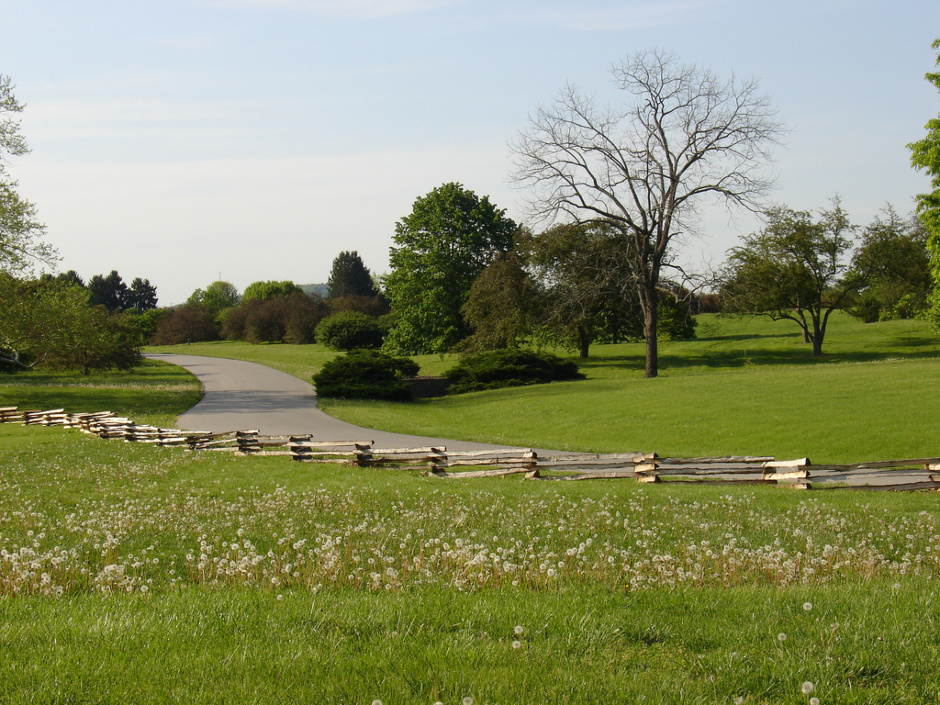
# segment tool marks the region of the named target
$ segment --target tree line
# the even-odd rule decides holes
[[[854,225],[837,200],[815,213],[767,203],[769,151],[786,128],[756,82],[724,79],[697,65],[682,64],[671,54],[655,50],[637,53],[612,66],[611,76],[624,101],[602,107],[572,83],[534,114],[510,146],[516,163],[512,177],[528,193],[529,226],[517,224],[493,203],[452,181],[415,200],[411,212],[395,224],[389,274],[374,278],[355,252],[341,252],[334,261],[326,294],[306,292],[291,282],[256,282],[241,293],[221,280],[196,291],[183,306],[157,310],[155,289],[143,278],[124,285],[116,271],[84,283],[74,273],[30,279],[30,264],[56,261],[32,204],[19,197],[4,158],[28,152],[14,116],[21,111],[8,77],[0,76],[0,260],[4,320],[0,321],[0,358],[10,364],[56,357],[21,352],[29,335],[39,335],[42,325],[13,325],[17,311],[96,311],[97,321],[73,326],[98,329],[131,322],[139,340],[173,344],[223,338],[255,342],[322,343],[338,348],[381,346],[400,355],[561,344],[588,357],[592,343],[645,340],[647,377],[659,374],[658,341],[695,336],[694,313],[717,308],[795,321],[814,354],[820,354],[831,312],[842,308],[867,321],[923,315],[940,325],[940,118],[928,120],[925,138],[909,145],[913,166],[931,176],[932,192],[917,196],[917,217],[901,217],[889,206],[865,228]],[[678,265],[683,238],[698,232],[700,206],[712,200],[764,214],[765,226],[730,251],[725,266],[710,278],[692,276]],[[940,73],[926,73],[927,80],[940,89]]]

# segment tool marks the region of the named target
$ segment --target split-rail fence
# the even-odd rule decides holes
[[[471,452],[450,452],[444,447],[392,448],[383,449],[366,440],[314,441],[311,435],[262,435],[256,430],[208,433],[141,425],[108,411],[89,413],[66,413],[64,409],[21,410],[16,407],[0,407],[0,423],[71,427],[102,438],[165,447],[179,447],[190,451],[229,452],[249,456],[282,455],[295,461],[420,470],[438,478],[465,479],[523,474],[526,479],[552,481],[629,478],[641,483],[672,481],[708,483],[742,483],[783,485],[795,489],[836,489],[909,490],[940,489],[940,457],[834,465],[813,465],[808,458],[780,461],[771,456],[738,456],[687,458],[663,458],[654,453],[637,452],[612,454],[567,453],[541,457],[533,449],[495,449]]]

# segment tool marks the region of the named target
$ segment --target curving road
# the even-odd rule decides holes
[[[376,447],[388,448],[442,446],[454,452],[508,447],[502,446],[392,433],[367,429],[337,420],[318,409],[314,386],[293,376],[256,363],[218,358],[178,354],[150,353],[146,357],[181,366],[195,375],[203,385],[204,397],[197,405],[179,417],[178,425],[181,429],[214,432],[255,429],[266,435],[311,434],[314,441],[372,441]]]

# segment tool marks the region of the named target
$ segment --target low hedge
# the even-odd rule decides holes
[[[369,399],[377,399],[395,401],[411,401],[410,386],[406,378],[415,376],[419,369],[418,364],[407,358],[395,358],[379,351],[367,350],[356,350],[334,359],[324,365],[318,373],[312,377],[318,396],[326,398]]]
[[[578,371],[578,365],[573,361],[563,359],[553,354],[523,349],[500,349],[480,353],[461,359],[457,365],[446,372],[445,376],[453,382],[447,393],[454,394],[515,386],[522,386],[557,381],[579,379],[585,376]]]

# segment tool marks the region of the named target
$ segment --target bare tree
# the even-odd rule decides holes
[[[658,375],[657,310],[661,272],[674,259],[672,244],[677,235],[693,231],[698,207],[706,197],[760,211],[762,196],[772,184],[766,169],[769,159],[767,149],[784,131],[766,96],[758,93],[757,81],[721,80],[704,68],[678,64],[673,55],[654,50],[641,52],[611,67],[616,87],[632,96],[622,108],[599,108],[575,86],[569,84],[550,105],[541,107],[511,146],[516,157],[514,181],[530,188],[532,215],[541,220],[573,219],[578,222],[602,218],[621,224],[632,241],[633,281],[642,306],[646,347],[646,377]]]

